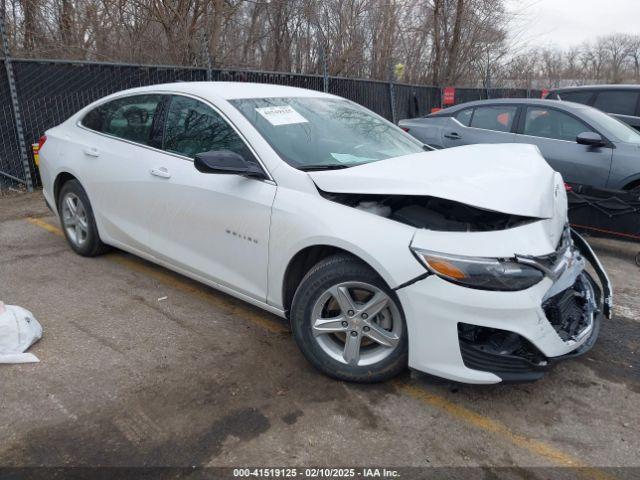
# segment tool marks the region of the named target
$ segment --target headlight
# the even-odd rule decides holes
[[[455,256],[418,249],[411,249],[431,272],[448,281],[472,288],[489,290],[512,291],[522,290],[530,287],[542,280],[544,276],[543,272],[533,267],[521,264],[514,261],[489,258]]]

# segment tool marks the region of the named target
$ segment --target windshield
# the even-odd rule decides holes
[[[230,101],[253,125],[287,163],[294,167],[304,170],[341,168],[425,151],[422,144],[405,133],[399,128],[358,105],[342,99],[296,97],[281,98],[239,99]]]
[[[601,125],[605,130],[619,141],[629,143],[640,145],[640,133],[639,133],[631,127],[607,114],[592,108],[586,110],[586,118],[591,119]]]

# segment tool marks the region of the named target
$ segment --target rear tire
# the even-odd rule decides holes
[[[305,275],[294,296],[290,317],[295,341],[308,361],[326,375],[341,380],[364,383],[381,382],[397,375],[407,368],[408,344],[406,324],[400,303],[396,295],[376,272],[359,260],[346,254],[338,254],[320,261]]]
[[[109,250],[108,246],[101,241],[90,202],[86,193],[79,181],[73,179],[64,183],[58,197],[58,210],[61,224],[66,238],[70,246],[77,254],[87,257],[93,257],[104,253]]]

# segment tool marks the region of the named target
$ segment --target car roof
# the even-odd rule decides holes
[[[524,104],[529,105],[551,106],[570,111],[579,110],[592,107],[581,104],[566,101],[560,102],[556,100],[537,99],[527,98],[511,98],[507,99],[492,99],[473,101],[459,104],[436,112],[433,116],[445,115],[462,110],[466,108],[479,106],[500,105],[507,105],[511,104],[516,105]]]
[[[563,92],[585,90],[592,90],[596,91],[605,90],[636,90],[640,91],[640,85],[624,84],[600,84],[598,85],[587,85],[567,87],[558,88],[550,90],[550,92]]]
[[[280,85],[243,82],[208,81],[210,82],[180,82],[159,84],[120,91],[111,96],[127,95],[136,93],[159,92],[163,91],[189,94],[213,100],[225,99],[225,100],[255,98],[300,97],[319,97],[336,98],[335,96],[321,92],[307,89]]]

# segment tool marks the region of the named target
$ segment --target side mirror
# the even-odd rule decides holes
[[[595,147],[600,147],[605,145],[605,141],[600,134],[593,132],[584,132],[579,134],[576,138],[576,142],[579,144],[584,145]]]
[[[251,177],[265,178],[264,173],[260,167],[255,164],[247,162],[242,156],[237,153],[227,150],[218,150],[200,153],[195,156],[194,165],[197,170],[203,173],[220,174],[233,174]]]

